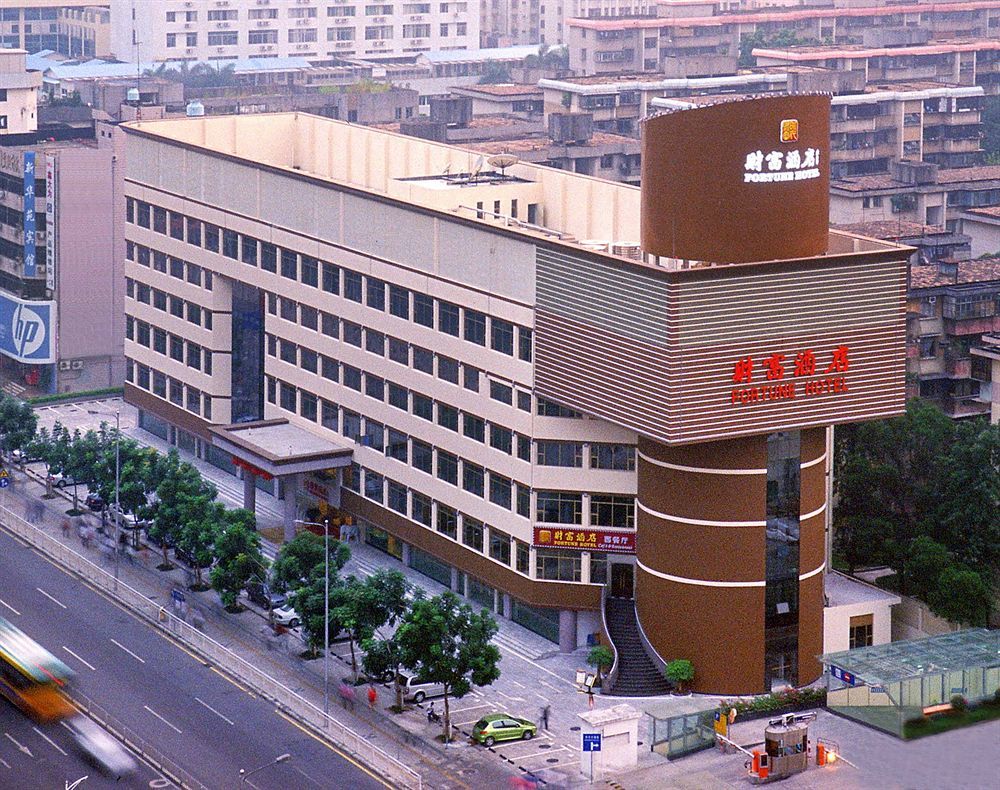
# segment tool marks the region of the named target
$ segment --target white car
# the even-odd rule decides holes
[[[49,479],[54,487],[59,488],[63,488],[67,486],[71,486],[75,484],[73,477],[62,472],[58,472],[49,475]]]
[[[298,627],[300,623],[300,618],[292,606],[287,604],[272,611],[272,616],[276,624],[292,628]]]
[[[132,774],[136,771],[137,763],[119,741],[92,720],[82,715],[77,715],[66,723],[77,745],[87,758],[108,775],[119,779]]]

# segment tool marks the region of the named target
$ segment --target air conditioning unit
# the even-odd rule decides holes
[[[349,22],[349,18],[343,17],[339,17],[335,19],[335,24],[345,24]]]
[[[60,371],[71,370],[71,360],[60,360],[58,367]]]
[[[930,304],[936,304],[937,298],[937,296],[929,296],[927,299],[927,303]]]
[[[387,22],[387,18],[383,17],[377,17],[372,20],[376,24],[383,24]]]
[[[303,26],[309,24],[311,20],[305,18],[301,18],[296,21],[296,25]]]
[[[194,28],[194,25],[191,23],[185,23],[184,28],[186,29],[190,29]]]
[[[217,53],[221,53],[225,52],[225,47],[221,46],[220,46],[216,48]]]
[[[71,370],[83,370],[83,360],[73,360],[71,363]]]
[[[268,21],[258,21],[256,26],[260,28],[269,26],[270,22]]]
[[[262,51],[269,51],[274,49],[273,45],[262,45],[261,48]]]
[[[420,21],[422,17],[419,15],[413,15],[409,17],[409,21]]]
[[[423,43],[423,39],[415,39],[410,41],[410,44],[414,46],[419,45]]]

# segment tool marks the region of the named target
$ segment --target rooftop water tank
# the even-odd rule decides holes
[[[203,104],[197,100],[193,100],[186,105],[186,113],[187,117],[203,117],[205,114],[205,109]]]

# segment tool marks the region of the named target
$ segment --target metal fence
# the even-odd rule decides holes
[[[113,597],[157,628],[170,634],[207,660],[219,666],[325,738],[350,753],[372,770],[408,790],[422,790],[422,777],[398,759],[351,729],[281,683],[154,601],[110,574],[72,549],[28,522],[8,508],[0,506],[0,522],[11,531],[30,542],[62,565]]]

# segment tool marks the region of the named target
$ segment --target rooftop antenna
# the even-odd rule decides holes
[[[136,28],[136,0],[131,0],[131,11],[132,33],[133,45],[135,49],[136,81],[136,119],[141,121],[141,97],[140,84],[141,74],[139,44]]]

